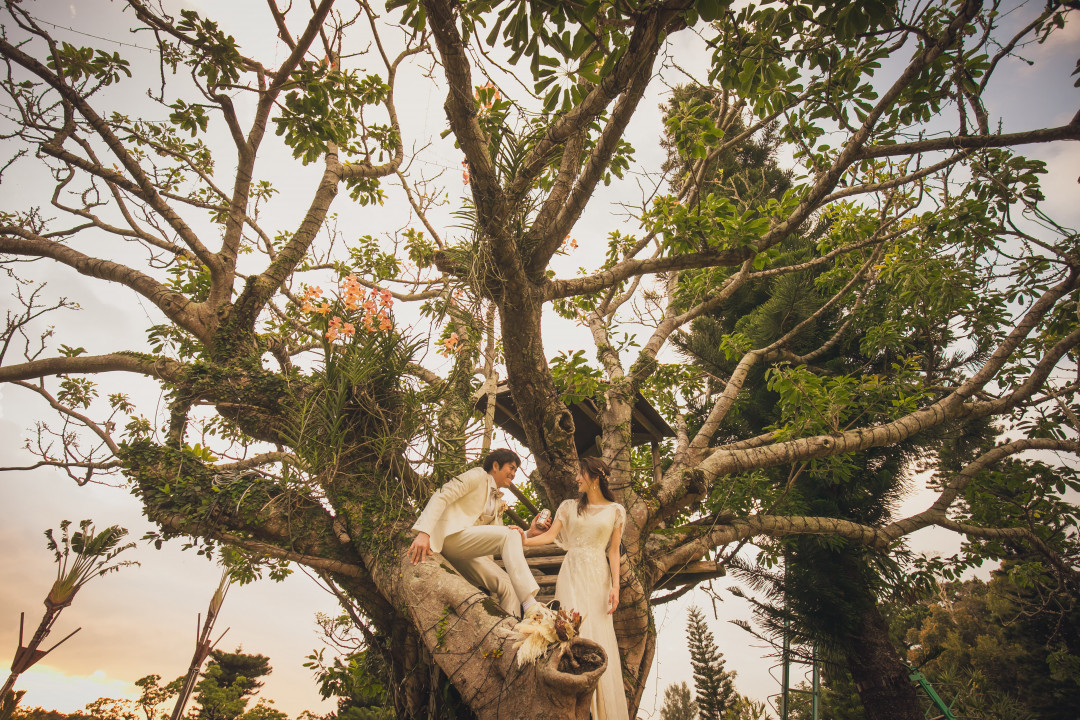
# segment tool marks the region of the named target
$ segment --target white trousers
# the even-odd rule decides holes
[[[521,618],[521,603],[538,592],[539,587],[530,570],[524,556],[521,536],[514,528],[498,525],[480,525],[463,529],[444,538],[441,554],[470,582],[489,591],[497,597],[500,605],[507,613]],[[506,571],[499,567],[491,557],[497,554],[502,558]]]

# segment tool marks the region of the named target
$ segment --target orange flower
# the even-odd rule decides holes
[[[483,102],[483,109],[490,109],[494,102],[495,101],[500,99],[500,95],[493,83],[489,82],[475,91],[474,95],[478,101],[481,94],[480,90],[492,90],[491,96],[489,100]]]
[[[304,300],[301,306],[301,311],[306,314],[311,313],[314,308],[309,300]]]
[[[387,331],[391,329],[393,325],[392,322],[388,316],[382,315],[380,318],[380,323],[379,327],[380,331]]]
[[[314,311],[322,315],[326,315],[330,313],[332,309],[328,302],[325,301]]]
[[[355,326],[351,323],[344,323],[341,332],[343,336],[348,337],[352,337],[355,333]]]
[[[380,297],[381,301],[384,306],[391,306],[393,302],[392,294],[389,290],[383,289],[380,293]]]

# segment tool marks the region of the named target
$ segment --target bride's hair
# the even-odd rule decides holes
[[[603,461],[595,457],[580,458],[579,465],[580,471],[587,476],[599,480],[599,488],[603,497],[609,501],[615,502],[615,498],[610,490],[608,482],[609,468]],[[578,514],[583,513],[588,506],[589,502],[587,493],[582,493],[578,502]]]

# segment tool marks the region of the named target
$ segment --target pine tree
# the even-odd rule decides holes
[[[668,685],[665,691],[664,703],[660,711],[660,720],[694,720],[697,716],[697,704],[691,697],[691,692],[685,681],[681,683]]]
[[[708,630],[703,614],[699,608],[692,606],[689,611],[687,633],[700,720],[720,720],[726,708],[734,702],[736,695],[733,684],[734,672],[726,671],[723,656],[716,644],[712,633]]]
[[[244,653],[238,647],[236,652],[230,653],[215,650],[211,654],[212,660],[202,674],[202,678],[196,687],[196,698],[200,708],[192,714],[195,720],[235,720],[245,714],[249,700],[264,684],[259,679],[272,673],[268,657],[261,655]]]

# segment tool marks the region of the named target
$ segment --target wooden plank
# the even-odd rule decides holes
[[[531,570],[535,573],[539,572],[543,573],[543,569],[552,569],[556,575],[562,563],[562,557],[540,557],[538,558],[527,558],[526,561]],[[496,564],[505,570],[505,566],[500,559],[496,559]]]
[[[550,543],[550,545],[527,547],[523,548],[525,558],[543,556],[565,556],[565,551],[556,545]]]
[[[709,561],[697,561],[682,566],[672,572],[665,574],[655,586],[653,590],[676,587],[690,583],[726,576],[726,567],[718,563]]]

